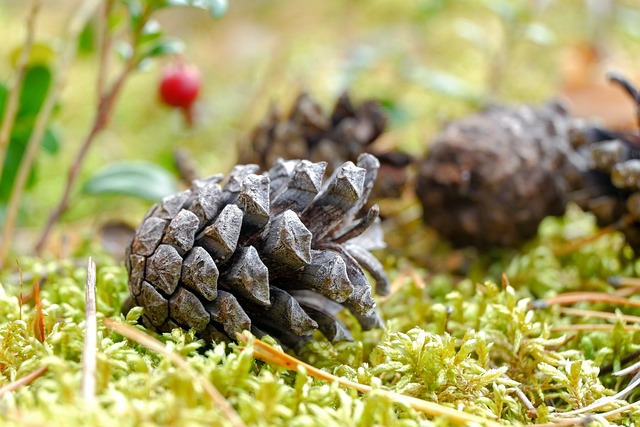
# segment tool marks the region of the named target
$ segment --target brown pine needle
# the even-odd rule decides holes
[[[593,235],[582,239],[571,242],[553,250],[554,255],[558,256],[562,256],[567,255],[580,249],[588,244],[592,243],[600,238],[617,230],[620,227],[616,224],[603,228]]]
[[[15,391],[21,387],[29,384],[44,374],[48,370],[48,366],[43,366],[29,374],[4,386],[5,387],[0,388],[0,398],[4,396],[6,393]]]
[[[534,308],[545,308],[552,305],[561,305],[574,304],[580,302],[597,302],[608,303],[616,305],[625,305],[635,307],[640,307],[640,301],[629,300],[629,299],[617,297],[607,293],[599,292],[571,292],[569,293],[562,294],[543,300],[539,300],[532,303]]]
[[[82,374],[81,393],[84,399],[88,402],[92,402],[95,400],[96,386],[96,369],[97,361],[96,356],[97,350],[96,289],[96,266],[91,257],[89,257],[87,268],[87,278],[85,292],[85,299],[86,303],[85,312],[85,328],[84,343],[82,359]]]
[[[372,393],[372,387],[330,374],[301,361],[281,351],[254,337],[253,346],[255,358],[271,364],[296,371],[302,366],[310,376],[330,382],[335,382],[342,386],[354,389],[365,394]],[[375,390],[385,395],[392,401],[406,405],[416,410],[435,417],[445,417],[457,423],[464,425],[478,425],[496,427],[502,425],[493,421],[435,403],[381,389]],[[246,344],[249,340],[247,336],[238,333],[236,338]]]
[[[34,292],[35,304],[35,317],[32,324],[34,335],[40,342],[44,342],[46,337],[44,322],[44,318],[42,304],[40,294],[40,287],[38,282],[36,281],[33,288]]]
[[[612,324],[576,324],[572,325],[558,326],[553,326],[549,329],[554,332],[560,332],[583,331],[611,331],[617,326]],[[626,325],[622,328],[627,331],[635,331],[640,329],[639,326],[630,325]]]
[[[615,287],[630,287],[640,289],[640,278],[628,277],[614,276],[610,276],[607,280],[609,284]]]
[[[592,310],[569,308],[571,307],[559,307],[557,312],[564,314],[576,316],[580,316],[594,318],[598,318],[610,320],[619,320],[636,323],[640,323],[640,316],[635,316]]]
[[[134,341],[150,350],[154,351],[163,355],[169,359],[177,366],[186,372],[196,380],[211,399],[216,407],[221,411],[234,427],[245,427],[244,423],[238,414],[225,398],[220,393],[210,381],[187,363],[180,355],[166,348],[166,346],[158,340],[131,326],[111,319],[105,319],[103,322],[105,326],[117,332],[130,340]]]

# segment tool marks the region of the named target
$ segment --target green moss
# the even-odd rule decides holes
[[[410,278],[379,307],[388,324],[383,331],[355,332],[356,341],[332,345],[319,336],[298,354],[304,360],[329,372],[383,390],[389,390],[460,409],[506,425],[549,421],[552,413],[569,411],[591,404],[600,397],[612,395],[628,382],[599,371],[604,364],[619,369],[625,356],[639,349],[640,333],[624,329],[620,320],[611,331],[553,332],[553,327],[578,323],[612,323],[607,321],[566,316],[554,308],[531,310],[534,295],[550,296],[567,289],[607,289],[605,274],[623,274],[635,267],[615,236],[607,236],[566,256],[557,257],[551,248],[562,245],[576,223],[592,221],[587,215],[571,212],[564,218],[545,222],[537,242],[517,256],[498,261],[507,267],[511,283],[457,281],[449,276],[435,276],[423,287]],[[31,302],[20,308],[18,279],[8,277],[0,289],[0,386],[4,386],[45,365],[49,369],[41,378],[0,398],[3,425],[16,426],[38,425],[63,426],[227,425],[225,419],[190,376],[162,356],[124,338],[101,325],[101,318],[120,317],[119,308],[127,292],[125,270],[107,259],[98,260],[98,343],[97,402],[87,405],[80,396],[81,364],[84,329],[84,268],[71,263],[22,260],[23,276],[45,278],[41,291],[47,339],[42,343],[35,338],[33,324],[35,313]],[[218,343],[208,348],[190,332],[176,330],[159,338],[216,386],[249,426],[388,426],[449,425],[445,419],[435,419],[392,401],[381,391],[366,395],[309,377],[304,371],[294,372],[253,360],[251,344],[242,350],[234,344]],[[538,411],[537,419],[527,418],[528,406],[516,396],[518,388]],[[630,424],[639,416],[635,410],[609,420],[618,424]],[[582,255],[588,258],[596,251],[600,256],[598,265],[582,265]],[[124,321],[134,325],[141,312],[135,308]],[[600,303],[588,307],[609,310],[613,308]],[[597,231],[589,226],[581,235],[587,236]],[[609,410],[626,402],[619,401],[605,407]]]

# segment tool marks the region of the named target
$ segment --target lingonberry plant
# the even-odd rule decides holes
[[[30,76],[29,60],[37,33],[36,18],[40,10],[42,0],[33,0],[27,19],[27,33],[10,84],[5,91],[0,92],[0,114],[0,150],[4,160],[1,164],[19,164],[18,170],[11,176],[11,180],[3,179],[3,186],[10,186],[10,196],[7,204],[2,243],[0,247],[0,265],[4,263],[10,249],[21,198],[40,147],[52,138],[49,129],[51,114],[58,102],[60,94],[73,61],[83,29],[95,22],[96,45],[95,56],[98,66],[96,76],[97,99],[94,118],[70,167],[63,193],[56,208],[52,212],[36,245],[36,252],[40,253],[47,245],[53,226],[65,212],[70,204],[71,192],[76,184],[83,162],[97,136],[109,125],[113,111],[128,79],[142,64],[159,57],[177,54],[182,48],[182,43],[164,34],[154,17],[159,10],[174,7],[194,7],[209,11],[213,17],[221,17],[226,10],[226,0],[83,0],[70,19],[64,39],[64,45],[51,69],[50,84],[37,86],[38,96],[42,101],[29,117],[29,131],[23,139],[22,150],[17,158],[11,151],[12,145],[8,143],[13,129],[22,129],[19,125],[24,116],[21,106]],[[176,89],[182,88],[183,94],[172,100],[188,112],[197,94],[199,83],[194,86],[195,73],[190,72],[191,86],[175,86],[173,95],[177,95]],[[117,71],[112,69],[112,56],[120,53],[120,60]],[[123,172],[131,174],[131,169]]]

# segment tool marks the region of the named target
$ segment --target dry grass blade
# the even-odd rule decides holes
[[[595,302],[608,303],[616,305],[625,305],[635,307],[640,307],[640,301],[636,301],[611,295],[603,292],[572,292],[563,294],[543,300],[532,301],[533,308],[545,308],[554,305],[561,305],[574,304],[580,302]]]
[[[310,376],[330,382],[335,382],[345,387],[352,388],[360,392],[367,394],[373,391],[372,387],[330,374],[301,361],[279,350],[256,338],[254,342],[254,357],[265,362],[296,371],[302,366]],[[445,417],[456,423],[466,425],[501,426],[499,423],[431,402],[381,389],[376,389],[377,392],[383,394],[393,401],[410,407],[431,416],[438,417]],[[244,343],[248,342],[247,336],[237,333],[237,338]]]
[[[553,326],[549,329],[554,332],[560,332],[583,331],[613,331],[616,325],[608,324],[573,324],[575,325]],[[622,327],[626,331],[635,331],[640,329],[640,327],[632,325],[626,325]]]
[[[39,377],[43,375],[48,369],[47,365],[39,368],[31,373],[1,388],[0,389],[0,399],[6,393],[14,391],[23,386],[29,384]]]
[[[96,356],[97,346],[96,293],[96,266],[91,257],[88,259],[87,272],[87,278],[85,292],[85,299],[86,303],[85,314],[85,328],[84,345],[82,359],[82,373],[81,394],[86,401],[94,401],[96,389]]]
[[[640,323],[640,316],[627,315],[615,313],[592,310],[576,309],[568,307],[559,307],[557,312],[564,314],[576,316],[580,316],[594,318],[598,318],[617,321],[618,320],[635,323]]]
[[[590,405],[576,410],[567,412],[559,415],[566,416],[573,416],[590,412],[607,405],[617,400],[622,400],[636,388],[640,385],[640,377],[634,377],[634,380],[629,385],[619,392],[614,395],[601,398]],[[608,412],[599,414],[599,415],[604,417],[614,415],[618,413],[616,409]]]
[[[165,345],[156,339],[129,325],[118,322],[112,319],[105,319],[104,324],[109,328],[151,350],[159,353],[171,360],[174,364],[194,378],[201,386],[214,403],[226,417],[234,427],[245,427],[244,423],[237,413],[229,403],[220,393],[215,386],[196,370],[192,367],[179,355],[174,352],[167,349]]]
[[[588,244],[592,243],[604,236],[612,233],[620,228],[620,225],[614,225],[603,228],[593,235],[567,244],[553,250],[554,256],[562,256],[567,255],[576,251],[582,248]]]

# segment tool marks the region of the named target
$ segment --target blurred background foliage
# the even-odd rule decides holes
[[[179,147],[189,151],[202,174],[227,173],[235,163],[238,144],[243,144],[252,128],[261,121],[272,103],[286,111],[300,91],[308,90],[328,108],[340,93],[348,89],[356,99],[373,98],[381,101],[391,117],[390,130],[383,136],[385,143],[419,156],[427,152],[429,139],[447,121],[496,102],[537,103],[556,96],[566,98],[575,114],[599,118],[615,128],[633,125],[633,108],[622,93],[606,84],[605,72],[616,69],[637,82],[640,78],[640,6],[636,0],[479,0],[416,0],[399,2],[392,0],[334,0],[307,2],[276,0],[231,0],[224,19],[216,20],[196,7],[160,10],[156,16],[165,33],[183,40],[182,57],[200,68],[205,83],[196,108],[197,122],[193,129],[185,129],[180,114],[160,104],[157,93],[161,68],[170,58],[143,63],[127,82],[108,129],[100,134],[82,168],[80,181],[58,233],[81,240],[107,220],[122,219],[135,225],[151,203],[139,198],[82,194],[82,185],[109,163],[122,160],[146,161],[174,170],[173,151]],[[52,207],[60,200],[67,171],[95,115],[97,63],[89,32],[85,32],[50,129],[57,137],[55,149],[40,154],[30,190],[23,201],[15,250],[29,247]],[[28,2],[21,0],[0,1],[0,24],[4,38],[0,48],[0,79],[11,74],[16,49],[23,43]],[[55,54],[69,17],[80,0],[45,1],[38,22],[36,42],[50,46]]]

